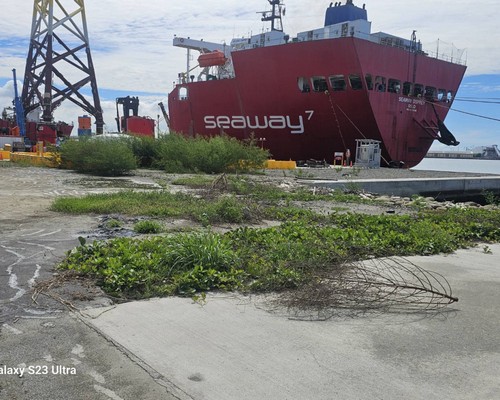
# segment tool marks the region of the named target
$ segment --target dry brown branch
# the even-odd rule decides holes
[[[221,191],[226,191],[228,187],[228,182],[227,178],[226,173],[222,173],[222,174],[216,177],[213,181],[210,188],[212,191],[217,189]]]
[[[274,300],[275,306],[285,307],[293,318],[304,319],[327,319],[337,315],[353,314],[361,312],[376,311],[399,312],[418,312],[439,309],[459,300],[453,296],[451,288],[447,280],[440,274],[425,270],[407,259],[394,257],[364,261],[345,263],[316,271],[309,283],[295,290],[282,293]]]

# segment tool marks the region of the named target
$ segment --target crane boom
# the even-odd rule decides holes
[[[26,135],[26,128],[24,110],[23,104],[19,96],[17,82],[16,69],[13,69],[14,91],[14,95],[15,95],[13,103],[14,107],[15,107],[16,123],[19,129],[20,136],[25,137]]]
[[[163,102],[159,102],[158,105],[160,108],[162,112],[164,118],[166,122],[168,128],[170,128],[170,121],[169,117],[167,113],[164,105]]]

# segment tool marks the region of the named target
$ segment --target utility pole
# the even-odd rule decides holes
[[[98,134],[103,133],[104,122],[100,102],[94,68],[91,55],[85,11],[84,0],[34,0],[34,4],[30,44],[26,65],[22,97],[25,115],[41,107],[43,123],[49,124],[53,122],[53,111],[65,100],[69,100],[96,118],[96,130]],[[87,100],[80,90],[89,85],[92,93],[93,103]]]

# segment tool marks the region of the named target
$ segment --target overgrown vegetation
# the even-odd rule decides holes
[[[145,192],[123,191],[118,193],[104,194],[92,194],[79,198],[65,197],[56,199],[51,208],[55,211],[78,214],[89,213],[103,214],[118,213],[137,216],[168,217],[175,217],[190,218],[205,225],[224,222],[231,223],[253,222],[261,218],[260,206],[256,202],[246,199],[238,199],[234,196],[222,196],[215,199],[200,198],[181,193],[172,193],[165,191],[153,191]]]
[[[136,137],[132,136],[127,139],[127,143],[135,156],[139,167],[144,168],[148,168],[152,167],[155,162],[157,158],[157,143],[155,138],[144,136],[138,136]]]
[[[452,208],[444,212],[423,212],[416,216],[344,214],[334,214],[323,219],[318,223],[310,223],[314,215],[299,216],[276,227],[261,229],[245,227],[223,234],[218,234],[211,231],[153,237],[144,240],[130,239],[120,239],[83,245],[70,252],[60,267],[93,275],[108,293],[125,298],[133,298],[168,295],[189,295],[210,290],[279,291],[306,285],[320,272],[331,271],[344,262],[381,256],[448,253],[476,242],[500,241],[500,211]]]
[[[269,157],[269,153],[255,145],[252,140],[245,142],[226,136],[203,137],[199,136],[191,138],[176,134],[171,134],[163,137],[156,142],[157,148],[157,155],[154,165],[168,172],[174,172],[178,173],[193,172],[215,173],[245,171],[263,168],[264,163]]]
[[[339,191],[326,194],[316,194],[302,187],[292,190],[285,190],[272,185],[259,183],[242,177],[222,175],[215,179],[201,175],[192,177],[185,177],[175,180],[174,184],[181,184],[200,189],[207,189],[198,197],[182,193],[171,193],[165,190],[140,192],[129,190],[116,193],[93,194],[78,198],[70,197],[58,197],[52,205],[52,211],[81,214],[86,213],[106,214],[119,213],[137,216],[189,218],[206,226],[218,223],[245,223],[257,222],[263,219],[287,220],[291,218],[306,217],[310,220],[320,221],[323,217],[292,203],[297,201],[302,202],[324,200],[332,203],[332,213],[335,209],[334,204],[340,202],[373,203],[373,201],[362,199],[356,195],[343,193]]]
[[[108,138],[104,137],[82,138],[78,140],[70,140],[63,143],[60,149],[62,165],[83,173],[105,176],[115,176],[122,175],[138,167],[147,168],[157,168],[170,172],[182,173],[191,172],[201,172],[213,174],[225,172],[243,172],[263,168],[265,162],[269,157],[268,151],[259,148],[251,139],[245,142],[226,136],[203,137],[199,136],[192,138],[176,134],[171,134],[159,138],[123,136],[122,138]]]
[[[127,139],[106,138],[93,137],[95,138],[80,138],[78,141],[72,140],[65,141],[60,148],[60,152],[62,164],[79,172],[93,175],[106,176],[118,176],[126,174],[137,168],[137,161]]]

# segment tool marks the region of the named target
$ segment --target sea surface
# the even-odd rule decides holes
[[[457,159],[424,158],[421,163],[411,169],[420,170],[446,171],[457,172],[483,173],[494,174],[500,174],[500,160]]]

